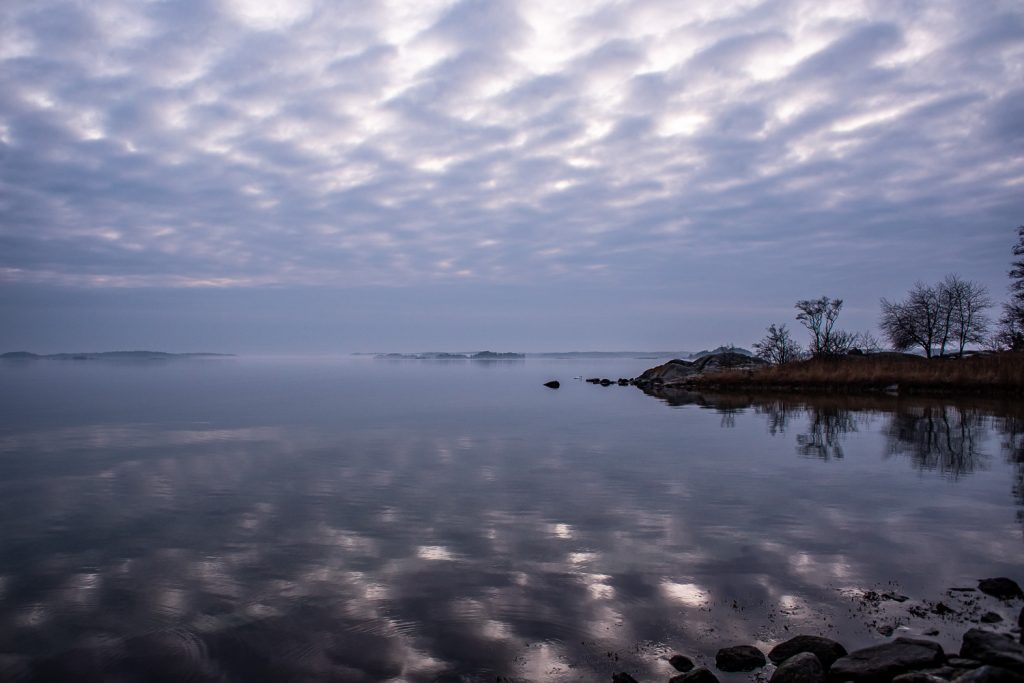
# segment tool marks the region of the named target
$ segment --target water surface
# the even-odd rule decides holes
[[[598,387],[572,379],[578,376],[634,377],[652,361],[384,362],[367,359],[237,359],[118,362],[35,361],[0,364],[0,661],[19,676],[171,680],[606,680],[618,669],[660,679],[671,673],[663,656],[679,650],[707,663],[722,644],[751,643],[766,648],[798,632],[828,635],[854,647],[880,641],[879,625],[910,636],[928,632],[952,650],[974,611],[1012,609],[982,598],[972,605],[946,591],[987,576],[1016,575],[1023,561],[1021,489],[1024,410],[1016,402],[935,402],[905,398],[649,396],[632,387]],[[961,618],[920,617],[907,610],[942,600],[959,609]],[[907,595],[908,602],[865,608],[863,593],[870,590]],[[556,392],[540,386],[553,377],[563,382]]]

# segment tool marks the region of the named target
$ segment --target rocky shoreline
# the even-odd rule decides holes
[[[754,646],[743,644],[723,647],[716,652],[715,667],[722,672],[756,672],[759,680],[766,679],[773,683],[1024,683],[1024,607],[1017,618],[1016,638],[1009,634],[973,627],[965,632],[958,653],[946,653],[941,644],[927,639],[898,637],[890,641],[850,652],[838,641],[815,635],[798,635],[776,645],[766,654]],[[696,665],[689,656],[674,653],[667,661],[680,674],[669,677],[669,683],[719,683],[719,678],[709,667]],[[977,590],[1009,604],[1024,600],[1024,593],[1016,582],[1007,577],[980,580]],[[623,670],[612,675],[612,683],[638,683],[638,678]],[[769,678],[760,672],[770,663],[776,667]],[[986,624],[1001,620],[1000,616],[994,620],[983,615],[979,621]],[[974,591],[973,587],[953,590]]]

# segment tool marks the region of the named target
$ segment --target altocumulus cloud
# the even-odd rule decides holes
[[[394,2],[216,0],[7,0],[0,9],[0,278],[7,283],[109,286],[416,285],[438,283],[638,282],[648,278],[681,285],[708,278],[719,264],[735,263],[734,278],[758,277],[783,267],[829,270],[871,261],[885,265],[917,259],[998,279],[1024,205],[1024,11],[1018,2],[838,0],[560,2],[485,0]]]

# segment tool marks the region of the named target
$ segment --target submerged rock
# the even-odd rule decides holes
[[[1024,598],[1024,592],[1016,582],[1011,579],[1004,577],[998,577],[996,578],[983,579],[979,581],[979,589],[984,593],[1002,600],[1007,600],[1015,598]]]
[[[821,636],[805,635],[799,635],[775,646],[768,654],[768,658],[775,664],[780,664],[786,660],[800,653],[811,653],[816,656],[826,671],[840,657],[847,655],[847,650],[838,642]]]
[[[691,671],[695,666],[693,662],[690,658],[679,654],[675,654],[669,658],[669,662],[677,671],[684,672]]]
[[[784,661],[776,670],[770,679],[770,683],[825,683],[825,670],[819,658],[811,652],[800,652]]]
[[[1016,672],[1024,674],[1024,645],[1015,641],[1009,636],[979,629],[971,629],[964,634],[960,653],[960,657],[977,660],[985,664],[1011,669]]]
[[[998,623],[1004,620],[998,613],[992,612],[987,612],[980,617],[980,621],[983,623]]]
[[[755,647],[747,645],[738,645],[720,649],[716,655],[716,665],[718,669],[728,672],[750,671],[762,667],[767,663],[764,654]]]
[[[715,674],[705,667],[700,667],[686,673],[680,674],[669,679],[669,683],[719,683],[719,679],[715,675]]]
[[[836,660],[829,671],[829,679],[835,681],[861,681],[870,682],[888,680],[896,676],[910,671],[931,668],[942,664],[945,659],[941,646],[933,641],[904,638],[898,638],[894,641],[858,650]]]

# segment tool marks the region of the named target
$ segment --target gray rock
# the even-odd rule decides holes
[[[604,378],[600,380],[600,385],[606,387],[611,385],[612,383],[610,379]]]
[[[557,389],[561,386],[560,385],[559,381],[555,380],[544,382],[544,386],[553,389]]]
[[[980,617],[980,621],[983,623],[998,623],[1004,620],[998,613],[992,612],[987,612]]]
[[[720,649],[716,655],[716,665],[718,669],[728,672],[750,671],[762,667],[767,663],[764,654],[755,647],[747,645],[738,645]]]
[[[770,679],[770,683],[825,683],[825,670],[819,658],[811,652],[801,652],[785,660],[776,670]]]
[[[959,657],[949,657],[947,660],[947,665],[961,669],[972,669],[981,666],[981,662],[976,660]]]
[[[684,672],[690,672],[694,667],[694,662],[689,658],[679,654],[675,654],[669,658],[669,662],[677,671]]]
[[[911,672],[896,676],[892,679],[892,683],[947,683],[950,679],[945,677],[939,676],[932,673],[918,672]]]
[[[1020,673],[1024,673],[1024,645],[1015,641],[1009,636],[979,629],[971,629],[964,634],[960,653],[961,657],[978,660],[984,664],[1007,668]]]
[[[816,655],[826,671],[839,658],[846,655],[847,651],[840,643],[824,637],[809,635],[799,635],[775,646],[768,654],[768,658],[775,664],[780,664],[791,657],[800,653],[808,652]]]
[[[979,581],[979,588],[982,592],[1002,600],[1007,600],[1015,598],[1024,598],[1024,592],[1016,582],[1011,579],[1004,577],[984,579]]]
[[[985,665],[969,671],[955,679],[956,683],[1024,683],[1024,676],[1004,668],[989,665]]]
[[[612,679],[613,683],[639,683],[636,679],[626,672],[620,672],[612,675]]]
[[[677,675],[669,679],[669,683],[719,683],[719,680],[715,674],[705,667],[699,667],[689,672]]]
[[[941,646],[931,641],[906,638],[901,637],[890,642],[862,649],[840,658],[833,664],[829,672],[830,680],[839,682],[850,681],[887,681],[896,676],[910,671],[930,668],[943,664],[945,658]]]

